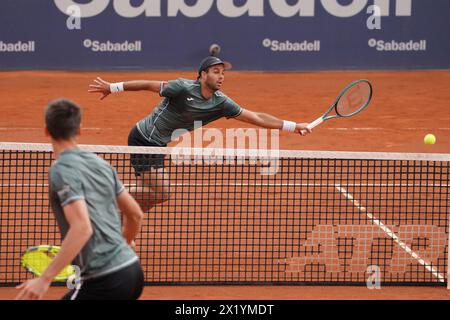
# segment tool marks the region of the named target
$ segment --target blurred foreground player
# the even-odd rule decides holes
[[[137,256],[131,246],[140,229],[143,213],[138,204],[124,187],[113,168],[106,162],[94,154],[80,150],[77,145],[76,137],[80,132],[81,113],[79,107],[72,102],[65,100],[51,102],[45,111],[46,133],[50,138],[57,161],[51,166],[49,174],[50,200],[63,240],[60,251],[41,277],[24,282],[16,288],[21,290],[15,299],[41,299],[47,291],[53,279],[64,267],[72,262],[81,269],[80,285],[63,297],[64,300],[125,299],[137,299],[141,295],[144,283],[144,276]],[[122,213],[124,225],[122,230],[119,209]]]

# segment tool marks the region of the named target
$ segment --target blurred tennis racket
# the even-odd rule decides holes
[[[26,268],[30,272],[37,276],[41,276],[45,270],[50,264],[55,256],[57,255],[60,250],[60,246],[41,245],[28,248],[22,256],[21,261],[22,266]],[[75,275],[75,269],[69,265],[64,268],[54,279],[53,281],[58,282],[64,282],[71,276]]]
[[[343,117],[350,117],[356,115],[369,105],[372,97],[372,84],[367,80],[359,80],[351,83],[340,93],[333,104],[321,117],[310,123],[307,127],[311,129],[327,120]],[[330,114],[334,110],[336,114]]]

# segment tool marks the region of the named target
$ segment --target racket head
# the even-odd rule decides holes
[[[41,276],[45,270],[50,264],[55,256],[59,253],[60,247],[56,246],[46,245],[41,245],[28,248],[21,258],[21,265],[27,269],[30,272],[37,276]],[[63,282],[67,280],[70,276],[75,274],[75,271],[73,267],[69,265],[64,268],[54,279],[53,281],[58,282]]]
[[[354,81],[345,88],[338,97],[335,103],[335,111],[338,116],[343,117],[350,117],[362,111],[366,107],[367,107],[371,100],[373,92],[372,84],[367,80],[363,79],[363,80]]]

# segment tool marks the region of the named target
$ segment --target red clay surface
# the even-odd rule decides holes
[[[355,118],[334,120],[325,123],[315,129],[313,134],[303,137],[294,134],[280,133],[280,149],[312,150],[450,153],[450,71],[424,71],[420,72],[334,72],[312,73],[251,73],[229,72],[223,91],[239,104],[250,110],[269,113],[284,119],[309,122],[315,119],[325,111],[342,88],[355,79],[368,78],[374,85],[374,98],[370,106]],[[100,101],[99,96],[87,93],[88,86],[97,75],[109,81],[120,81],[138,79],[169,80],[179,77],[194,78],[195,72],[159,73],[145,72],[1,72],[0,77],[1,94],[0,141],[48,143],[43,130],[43,109],[50,100],[61,97],[71,98],[84,108],[84,123],[79,143],[96,144],[125,145],[130,128],[139,120],[150,112],[161,99],[157,94],[146,92],[117,94]],[[254,286],[224,286],[164,287],[147,287],[142,298],[147,299],[449,299],[449,292],[444,287],[385,287],[380,290],[369,290],[364,287]],[[210,128],[244,128],[250,126],[235,120],[223,119],[206,126]],[[427,133],[434,133],[438,139],[435,145],[424,145],[423,138]],[[0,298],[11,299],[15,293],[13,288],[0,288]],[[47,298],[59,298],[65,290],[61,288],[52,288]]]
[[[312,150],[328,150],[448,153],[450,148],[450,71],[425,71],[421,72],[334,72],[312,73],[252,73],[228,72],[223,91],[246,109],[270,113],[283,119],[310,122],[323,113],[332,103],[339,92],[351,81],[361,78],[368,78],[374,85],[374,97],[370,106],[355,118],[332,120],[315,129],[315,133],[305,137],[282,132],[280,144],[281,149]],[[44,135],[42,113],[45,105],[54,98],[63,97],[71,98],[84,107],[84,128],[79,143],[125,145],[130,128],[139,120],[150,112],[161,99],[157,94],[146,92],[117,94],[100,101],[98,95],[87,93],[88,86],[96,76],[112,81],[139,79],[169,80],[179,77],[194,78],[194,72],[161,73],[143,72],[112,73],[106,72],[4,72],[0,74],[1,96],[0,141],[35,142],[49,142]],[[233,120],[220,119],[207,127],[226,128],[251,127],[246,124]],[[438,139],[435,145],[424,145],[423,138],[426,133],[434,133]]]
[[[318,299],[323,300],[387,300],[391,299],[398,300],[450,300],[450,291],[443,287],[383,287],[377,290],[376,289],[370,290],[365,287],[339,286],[184,286],[180,287],[174,286],[149,286],[144,289],[141,299],[156,300],[314,300]],[[51,288],[45,297],[46,300],[59,300],[68,290],[64,288]],[[17,290],[13,288],[0,288],[0,300],[7,299],[13,299],[17,293]]]

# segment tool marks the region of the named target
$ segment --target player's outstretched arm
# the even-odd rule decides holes
[[[119,208],[123,215],[123,235],[129,245],[134,246],[134,240],[140,231],[142,221],[144,214],[141,209],[139,205],[126,189],[117,196],[117,201]]]
[[[249,110],[243,109],[240,115],[236,117],[237,120],[252,124],[258,126],[270,129],[280,129],[286,131],[295,132],[304,135],[312,131],[307,127],[308,123],[294,123],[296,122],[282,120],[274,116],[264,113],[254,112]]]
[[[94,84],[89,85],[89,88],[88,92],[93,93],[99,93],[102,95],[100,99],[102,100],[108,96],[109,94],[124,91],[138,91],[145,90],[154,92],[159,93],[161,86],[161,81],[141,80],[136,80],[124,82],[115,83],[111,83],[104,80],[98,77],[94,80]]]
[[[65,267],[70,264],[85,245],[92,235],[93,231],[90,221],[87,207],[84,200],[77,200],[64,206],[64,214],[70,227],[61,245],[61,249],[51,263],[40,277],[27,281],[17,287],[20,291],[15,299],[41,299],[47,291],[54,277]]]

